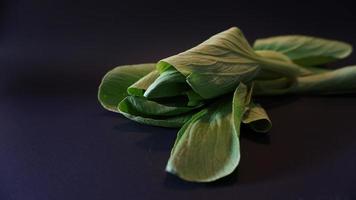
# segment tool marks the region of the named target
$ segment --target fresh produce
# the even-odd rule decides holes
[[[299,35],[281,36],[259,39],[251,47],[239,28],[234,27],[213,36],[197,46],[178,54],[161,60],[155,63],[119,66],[108,72],[104,77],[99,87],[98,98],[103,107],[111,111],[119,113],[130,119],[143,124],[166,127],[180,127],[166,167],[167,171],[174,174],[187,181],[202,182],[208,182],[216,180],[232,173],[239,164],[240,157],[239,138],[241,125],[247,126],[257,132],[264,133],[268,132],[272,126],[271,121],[266,112],[261,105],[254,101],[255,96],[299,94],[334,94],[356,92],[356,66],[350,66],[332,70],[320,66],[344,58],[352,53],[352,46],[343,42]]]

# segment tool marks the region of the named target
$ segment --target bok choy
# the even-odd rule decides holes
[[[241,126],[246,126],[259,133],[266,133],[271,129],[272,124],[267,112],[259,103],[254,101],[253,97],[258,96],[300,94],[334,94],[356,92],[356,66],[350,66],[333,70],[320,66],[328,63],[345,58],[353,51],[351,45],[343,42],[308,36],[296,35],[281,36],[258,39],[251,47],[239,28],[234,27],[215,35],[195,47],[178,54],[162,59],[155,63],[119,66],[108,72],[104,77],[99,87],[98,98],[102,106],[107,110],[119,113],[128,118],[140,123],[156,126],[180,128],[166,167],[167,172],[174,174],[187,181],[202,182],[211,182],[228,175],[234,171],[239,164],[240,156],[239,139]]]

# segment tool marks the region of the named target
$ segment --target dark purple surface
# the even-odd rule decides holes
[[[32,200],[45,199],[204,199],[286,199],[305,200],[314,199],[347,200],[356,199],[356,147],[356,94],[330,97],[281,97],[262,99],[261,103],[266,106],[273,122],[273,128],[269,135],[262,136],[244,129],[241,141],[242,159],[237,171],[233,175],[211,184],[197,184],[184,182],[168,174],[164,170],[177,130],[146,126],[135,123],[101,108],[96,98],[96,90],[101,78],[108,69],[121,64],[150,62],[179,52],[197,44],[213,34],[235,25],[240,27],[251,42],[256,38],[280,34],[306,34],[344,40],[356,46],[356,18],[351,4],[344,3],[327,4],[311,3],[307,4],[287,2],[281,4],[263,3],[220,2],[199,4],[183,2],[173,4],[158,2],[145,3],[134,1],[123,2],[53,1],[16,1],[0,2],[0,189],[0,199]],[[356,63],[355,55],[333,66]]]

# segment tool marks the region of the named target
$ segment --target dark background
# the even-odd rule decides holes
[[[241,27],[250,42],[257,38],[281,34],[306,34],[347,41],[356,47],[356,16],[354,6],[346,1],[335,1],[331,4],[326,1],[314,2],[289,1],[277,2],[229,1],[201,2],[115,1],[82,1],[60,0],[52,1],[13,0],[0,2],[0,199],[32,200],[53,199],[219,199],[284,199],[307,200],[311,199],[344,200],[356,199],[355,187],[356,183],[356,130],[355,126],[356,106],[356,95],[346,95],[327,97],[281,97],[261,99],[262,103],[266,106],[274,124],[269,135],[259,135],[244,129],[241,141],[242,158],[238,169],[234,174],[215,183],[207,184],[188,183],[168,174],[164,170],[177,130],[140,125],[103,109],[96,100],[96,93],[101,77],[110,69],[117,65],[135,63],[153,62],[192,47],[216,33],[233,26]],[[355,54],[346,60],[332,66],[341,66],[356,63]]]

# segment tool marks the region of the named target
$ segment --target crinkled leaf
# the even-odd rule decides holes
[[[284,76],[295,77],[307,71],[294,64],[272,59],[265,58],[256,54],[250,46],[240,30],[234,27],[217,34],[195,47],[179,54],[163,59],[157,65],[157,70],[161,73],[173,67],[187,77],[187,81],[191,88],[202,97],[206,99],[210,99],[233,91],[240,81],[247,82],[257,75],[260,68],[273,71]]]
[[[256,40],[253,46],[255,50],[271,50],[280,52],[286,55],[294,62],[301,65],[318,65],[327,63],[335,60],[342,59],[348,56],[352,51],[352,46],[344,42],[339,41],[300,35],[287,35],[285,36],[278,36],[260,39]]]
[[[216,180],[229,174],[234,171],[240,159],[239,144],[239,139],[238,139],[240,124],[246,103],[248,92],[245,85],[240,84],[234,93],[233,104],[230,97],[221,99],[205,109],[194,115],[179,131],[166,168],[167,171],[176,175],[185,180],[199,182],[207,182]]]
[[[254,131],[264,133],[268,132],[271,129],[272,125],[271,121],[268,116],[266,111],[263,109],[261,105],[251,102],[248,107],[243,117],[243,123],[248,124]]]
[[[203,98],[208,99],[216,97],[233,91],[239,83],[241,81],[248,82],[259,72],[258,63],[255,59],[257,55],[256,55],[239,29],[234,27],[213,36],[196,47],[174,56],[162,60],[158,63],[157,68],[160,71],[164,71],[172,66],[187,77],[187,81],[191,88]]]
[[[160,73],[173,66],[183,74],[187,76],[193,72],[200,73],[210,72],[211,73],[223,73],[225,72],[234,73],[235,71],[240,72],[239,67],[247,68],[251,67],[255,67],[259,64],[253,59],[256,55],[239,29],[234,27],[217,34],[195,47],[179,54],[161,60],[157,67]]]
[[[146,64],[128,65],[117,67],[107,73],[103,78],[99,88],[98,94],[98,98],[103,107],[109,110],[114,112],[118,112],[117,107],[120,101],[122,101],[127,95],[127,88],[146,75],[155,70],[155,64],[151,63]]]

